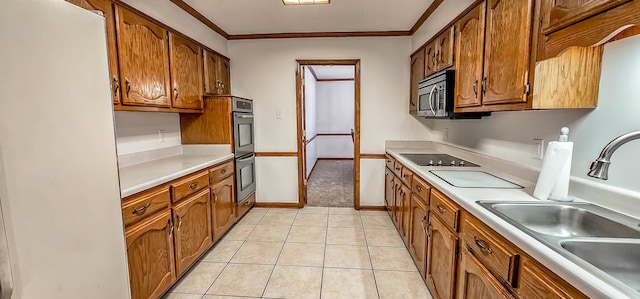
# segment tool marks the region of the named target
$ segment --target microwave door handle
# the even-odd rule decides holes
[[[436,113],[434,109],[433,100],[433,94],[436,89],[437,91],[437,86],[433,86],[429,94],[429,101],[430,107],[429,107],[434,116],[436,116]]]
[[[440,104],[440,100],[439,98],[440,94],[438,93],[440,93],[440,89],[436,89],[435,92],[436,96],[435,97],[436,103],[435,107],[436,105],[436,112],[441,112]]]

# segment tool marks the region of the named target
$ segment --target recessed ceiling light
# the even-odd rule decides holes
[[[319,4],[329,4],[330,2],[330,0],[282,0],[285,6],[286,5],[300,5]]]

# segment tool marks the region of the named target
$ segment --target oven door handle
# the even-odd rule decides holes
[[[248,118],[254,118],[254,116],[252,115],[237,115],[234,117],[239,118],[245,119]]]
[[[246,158],[240,159],[236,159],[237,162],[244,162],[255,158],[255,154],[250,154],[252,155]]]
[[[436,89],[437,91],[437,85],[434,85],[429,94],[429,101],[430,107],[429,107],[434,117],[436,114],[436,113],[433,106],[433,94]]]

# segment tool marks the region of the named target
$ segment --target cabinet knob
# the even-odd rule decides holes
[[[421,192],[422,190],[421,186],[416,186],[417,191]]]
[[[194,182],[189,185],[189,186],[192,190],[196,188],[198,186],[198,182]]]

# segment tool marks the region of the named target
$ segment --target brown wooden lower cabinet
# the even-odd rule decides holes
[[[447,227],[440,219],[431,212],[429,212],[429,230],[427,268],[426,282],[436,299],[453,298],[455,290],[456,266],[458,247],[458,237],[452,232]]]
[[[428,220],[427,217],[427,206],[421,199],[414,195],[411,198],[410,212],[411,216],[411,229],[409,245],[409,250],[423,278],[425,277],[426,269],[427,245],[427,236],[426,232]]]
[[[520,284],[518,290],[518,294],[519,298],[548,299],[560,298],[564,299],[575,298],[587,298],[587,297],[565,282],[546,270],[536,265],[537,264],[528,258],[521,261]]]
[[[175,230],[175,252],[177,275],[181,275],[192,264],[200,257],[200,255],[210,248],[212,243],[211,216],[210,190],[208,188],[178,203],[173,209],[173,213]]]
[[[410,188],[403,184],[401,186],[401,209],[399,222],[401,222],[401,234],[405,244],[409,244],[410,222],[410,210],[411,192]]]
[[[384,199],[385,201],[385,205],[388,211],[391,212],[394,198],[394,176],[393,172],[389,169],[385,167],[385,195]]]
[[[234,177],[230,176],[225,179],[217,183],[211,187],[211,192],[213,213],[213,217],[212,221],[213,225],[213,239],[216,240],[222,236],[236,221],[235,212],[236,206],[234,192],[235,188]]]
[[[396,227],[400,232],[401,228],[401,188],[402,184],[400,180],[396,177],[394,177],[394,199],[392,207],[393,211],[392,212],[392,220],[393,220]]]
[[[173,241],[174,227],[171,220],[171,214],[170,210],[166,210],[134,226],[130,227],[126,230],[126,239],[129,275],[131,290],[131,298],[136,299],[157,298],[165,292],[176,279],[174,256],[174,245]]]
[[[514,298],[509,292],[473,255],[466,247],[462,251],[459,269],[457,294],[457,298],[461,299],[466,298]]]

